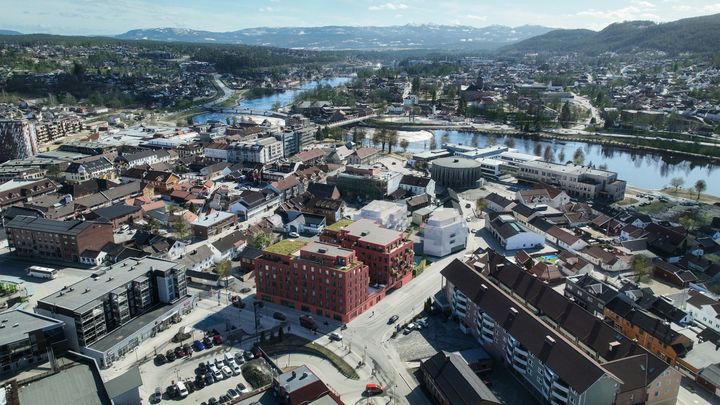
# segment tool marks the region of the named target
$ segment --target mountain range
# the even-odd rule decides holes
[[[663,23],[657,23],[650,21],[632,21],[612,24],[600,31],[594,31],[582,29],[558,29],[500,48],[501,51],[536,52],[575,52],[593,54],[605,52],[629,52],[645,50],[658,50],[670,53],[695,52],[720,52],[720,14],[704,16],[689,18]]]
[[[390,49],[476,49],[489,50],[550,32],[552,28],[528,25],[513,28],[507,26],[495,25],[483,27],[436,25],[435,24],[373,27],[337,26],[271,28],[267,27],[251,28],[228,32],[215,32],[176,28],[137,29],[115,36],[120,39],[191,42],[196,43],[217,43],[255,45],[320,50],[367,50]]]

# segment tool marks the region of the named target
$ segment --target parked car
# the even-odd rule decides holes
[[[213,341],[214,345],[221,345],[222,343],[222,339],[220,335],[218,334],[213,337]]]
[[[223,374],[220,370],[216,368],[214,372],[213,370],[213,378],[216,380],[214,381],[219,381],[224,379],[224,375]]]
[[[206,373],[208,368],[206,364],[207,363],[201,362],[198,365],[197,372],[198,370],[198,374],[204,374]]]
[[[427,318],[423,318],[416,320],[415,324],[424,328],[426,328],[428,327],[428,323]]]
[[[159,366],[165,364],[167,361],[167,357],[162,354],[158,354],[154,359],[155,364]]]
[[[251,391],[242,383],[238,383],[236,386],[237,391],[241,393],[246,393]]]
[[[241,299],[237,299],[239,300],[234,300],[232,304],[236,307],[240,309],[242,309],[246,307],[246,306],[245,302]]]
[[[412,332],[415,328],[415,324],[414,323],[410,323],[405,326],[403,333],[407,335],[408,334]]]
[[[210,385],[214,383],[215,381],[214,377],[212,372],[208,371],[205,375],[204,379],[205,383],[205,385]]]
[[[188,392],[191,393],[195,392],[196,388],[194,382],[191,380],[187,380],[185,381],[185,385],[186,387]]]
[[[189,344],[184,344],[182,348],[186,355],[190,355],[193,353],[193,349],[191,345]]]
[[[229,396],[230,400],[235,400],[233,399],[239,398],[240,394],[233,388],[229,388],[231,389],[228,389],[227,394]]]
[[[390,317],[388,321],[388,324],[392,324],[396,322],[399,318],[399,316],[398,315],[394,315]]]
[[[287,235],[291,238],[298,238],[301,236],[296,232],[291,232]]]
[[[227,403],[231,400],[230,399],[227,395],[228,394],[224,394],[219,397],[219,402],[222,403]]]
[[[249,293],[253,290],[249,287],[244,287],[239,290],[240,293]]]
[[[198,374],[200,375],[197,375],[195,380],[194,382],[196,389],[200,390],[200,389],[204,388],[206,384],[205,382],[204,375],[202,374]]]
[[[343,337],[340,333],[336,332],[333,332],[329,334],[329,338],[332,340],[337,341],[342,341]]]
[[[273,314],[273,318],[277,320],[283,321],[287,320],[287,316],[281,312],[274,312]]]
[[[213,347],[212,339],[209,337],[204,337],[202,341],[203,344],[206,349],[209,349]]]
[[[300,325],[304,327],[313,331],[317,331],[318,327],[315,321],[311,316],[307,315],[303,315],[299,317]]]
[[[366,393],[370,396],[380,394],[384,392],[384,388],[380,385],[371,383],[366,385]]]
[[[231,368],[227,366],[223,366],[225,367],[222,367],[221,371],[225,379],[233,376],[233,373]]]
[[[218,404],[218,400],[215,397],[211,397],[208,401],[208,405],[214,405]]]
[[[161,402],[162,398],[162,391],[160,387],[156,387],[154,392],[150,400],[151,403],[157,403]]]
[[[167,397],[172,399],[177,398],[178,394],[177,392],[177,388],[175,385],[171,385],[166,388],[166,392],[165,393]]]
[[[166,358],[168,362],[170,362],[174,361],[176,357],[175,353],[171,350],[168,350],[165,355]]]
[[[201,351],[205,349],[205,345],[199,340],[195,340],[193,343],[193,345],[196,351]]]
[[[243,356],[243,352],[239,351],[236,351],[234,354],[235,360],[237,364],[242,364],[246,361],[245,360]]]
[[[250,361],[250,360],[254,359],[254,356],[252,352],[248,350],[246,350],[245,352],[244,350],[243,357],[244,357],[246,361]]]

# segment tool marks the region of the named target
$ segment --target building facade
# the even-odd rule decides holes
[[[438,257],[443,257],[448,255],[465,249],[467,243],[468,231],[467,223],[461,215],[453,208],[440,208],[431,213],[425,225],[423,237],[423,254]]]
[[[31,257],[43,260],[73,262],[78,262],[83,253],[89,250],[99,251],[107,244],[114,241],[112,224],[89,221],[59,221],[29,216],[18,216],[6,224],[6,228],[9,246],[15,255],[23,257]]]
[[[362,219],[354,222],[346,220],[342,220],[326,228],[320,236],[321,241],[340,245],[345,248],[354,250],[357,254],[358,258],[369,267],[370,283],[389,288],[398,288],[412,280],[412,272],[414,268],[414,257],[413,242],[405,239],[403,233],[381,227],[368,219]]]
[[[247,163],[260,163],[264,164],[271,163],[283,158],[283,143],[272,137],[269,137],[250,141],[239,142],[232,145],[228,150],[228,161],[234,163],[246,162]]]
[[[31,122],[24,120],[0,120],[0,163],[15,159],[26,159],[31,157],[38,152],[38,142],[35,127]]]
[[[624,198],[626,182],[617,179],[617,173],[609,171],[571,164],[564,165],[543,161],[526,161],[518,164],[517,177],[521,179],[551,185],[559,188],[571,196],[587,199],[596,199],[608,201],[618,201]]]
[[[36,309],[37,313],[65,322],[65,334],[72,347],[77,350],[92,346],[113,331],[159,306],[174,303],[187,296],[187,287],[185,269],[171,261],[155,258],[147,257],[127,259],[96,271],[91,276],[39,300]]]
[[[446,158],[440,158],[433,161],[430,168],[431,176],[437,185],[457,189],[464,189],[477,187],[483,175],[481,163],[470,159],[459,157],[448,157]]]
[[[33,364],[41,364],[48,360],[48,354],[53,344],[64,341],[63,322],[48,317],[18,309],[0,313],[0,369],[4,372],[18,370]]]
[[[255,274],[258,297],[262,300],[272,302],[333,319],[345,323],[356,317],[373,304],[368,293],[369,277],[368,266],[359,260],[357,254],[352,250],[325,243],[283,240],[265,249],[262,256],[256,262]]]

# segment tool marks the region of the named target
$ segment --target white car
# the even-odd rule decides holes
[[[237,352],[234,353],[235,360],[237,364],[244,364],[245,360],[242,352],[237,351]]]
[[[184,383],[180,381],[176,383],[176,385],[177,391],[180,397],[183,398],[187,397],[189,393]]]
[[[227,366],[224,366],[221,371],[224,377],[227,378],[231,377],[233,374],[233,372],[231,368]]]
[[[340,333],[336,332],[333,332],[329,334],[329,338],[332,340],[338,341],[342,341],[343,337]]]

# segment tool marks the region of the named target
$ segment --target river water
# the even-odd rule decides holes
[[[620,179],[627,181],[629,185],[650,189],[659,189],[669,185],[672,178],[679,177],[684,179],[684,188],[692,187],[698,179],[706,180],[707,188],[706,193],[720,197],[720,166],[705,159],[689,158],[680,155],[662,154],[645,151],[634,151],[615,146],[610,146],[580,142],[568,142],[564,143],[515,137],[513,147],[522,153],[535,154],[539,145],[539,156],[543,157],[546,147],[551,147],[555,161],[560,162],[559,157],[564,157],[564,161],[572,160],[576,150],[581,147],[585,156],[585,164],[592,164],[598,166],[605,164],[609,170],[617,172]],[[434,135],[437,145],[443,145],[443,135],[447,135],[445,142],[471,145],[474,132],[435,130]],[[407,152],[413,152],[429,149],[430,140],[410,142]],[[477,134],[477,144],[481,147],[486,146],[489,135]],[[505,144],[507,137],[497,137],[496,144]]]
[[[277,104],[284,107],[292,103],[295,98],[301,92],[317,88],[319,86],[324,86],[328,85],[335,87],[342,85],[350,81],[351,77],[337,77],[329,79],[325,79],[317,81],[306,82],[294,88],[262,97],[253,99],[241,100],[237,106],[238,108],[262,111],[271,110],[273,106]],[[214,113],[205,113],[193,117],[194,123],[204,123],[209,120],[225,121],[226,117],[230,117],[234,114]]]
[[[514,138],[514,148],[523,153],[535,154],[539,144],[540,156],[544,156],[545,147],[550,147],[555,161],[559,161],[563,152],[565,161],[571,160],[577,149],[581,147],[585,156],[585,163],[599,166],[603,164],[607,165],[608,169],[617,172],[620,179],[625,180],[631,185],[649,189],[659,189],[669,185],[671,178],[680,177],[684,179],[684,187],[692,187],[698,179],[705,180],[707,185],[706,193],[720,196],[720,166],[703,159],[689,158],[669,153],[665,154],[643,151],[639,152],[619,147],[579,142],[558,143],[547,140],[535,140],[524,138]],[[346,83],[352,79],[348,77],[336,77],[336,78],[307,82],[295,88],[263,97],[240,101],[238,107],[256,110],[270,110],[275,105],[288,106],[299,93],[323,85],[338,86]],[[482,147],[487,144],[488,135],[459,131],[434,130],[434,135],[437,145],[442,145],[443,141],[467,145],[471,144],[473,135],[477,135],[477,144]],[[203,123],[209,120],[223,120],[233,114],[213,113],[205,113],[194,117],[194,122]],[[410,142],[407,152],[416,152],[429,149],[430,140]],[[506,137],[497,137],[497,144],[505,144]]]

